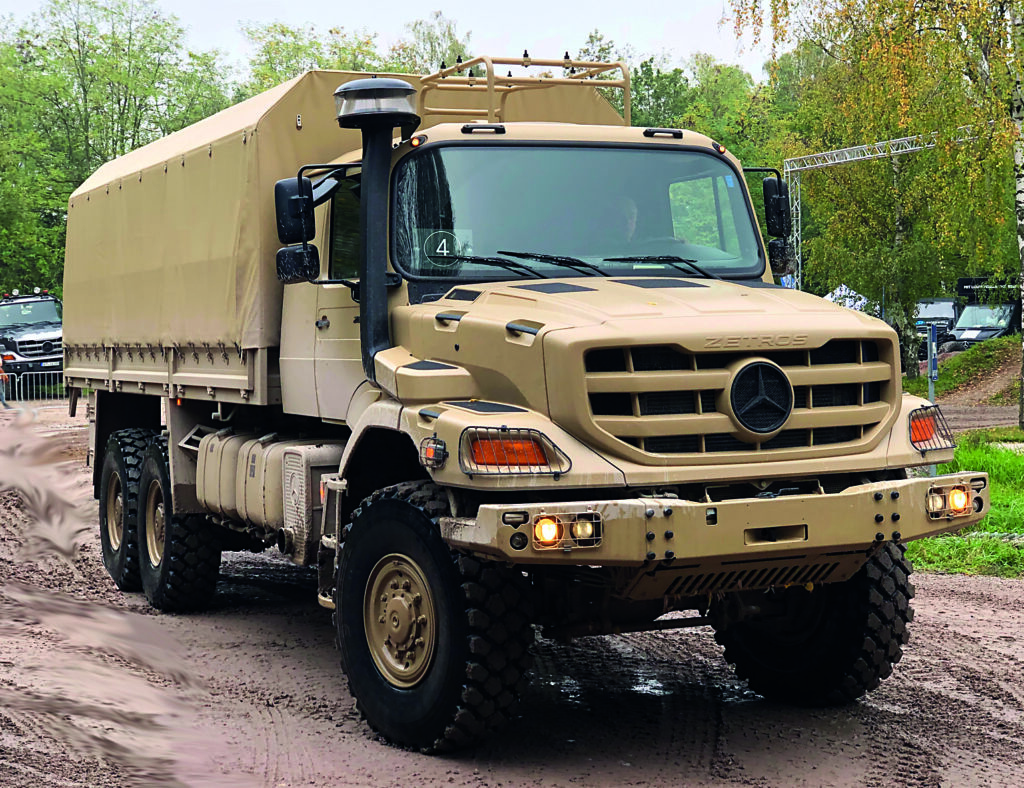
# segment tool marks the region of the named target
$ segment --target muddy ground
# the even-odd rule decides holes
[[[0,488],[18,480],[47,488],[25,501],[12,491],[0,492],[0,786],[65,786],[99,788],[130,785],[251,786],[568,786],[673,785],[714,786],[1019,786],[1024,762],[1024,582],[992,578],[915,574],[918,593],[911,643],[892,677],[864,701],[841,709],[795,709],[766,702],[735,679],[707,629],[580,639],[569,647],[540,640],[535,673],[516,722],[480,749],[453,757],[431,757],[394,749],[378,741],[357,716],[338,667],[329,614],[316,605],[314,576],[273,555],[227,554],[210,612],[178,617],[152,613],[141,596],[117,593],[100,564],[93,502],[85,502],[83,533],[70,539],[34,525],[38,517],[75,529],[70,508],[83,492],[84,419],[72,424],[56,409],[42,409],[32,426],[12,427],[12,416],[0,415]],[[43,432],[57,436],[56,458],[72,461],[53,470],[28,434]],[[51,557],[25,561],[25,542],[36,555],[70,550],[70,541],[80,540],[78,556],[70,564]]]

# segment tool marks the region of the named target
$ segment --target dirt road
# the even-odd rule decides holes
[[[153,615],[140,595],[118,594],[102,569],[94,536],[95,504],[85,504],[89,525],[72,565],[49,558],[29,563],[19,552],[27,534],[32,545],[64,543],[33,525],[33,508],[52,513],[79,491],[86,471],[70,464],[51,473],[49,496],[24,502],[11,491],[0,493],[0,786],[67,786],[97,788],[128,785],[343,786],[442,785],[466,786],[683,785],[706,786],[958,786],[1019,785],[1024,766],[1024,581],[917,574],[917,615],[907,653],[890,680],[863,702],[841,709],[795,709],[771,704],[746,690],[724,662],[706,629],[582,639],[568,647],[540,640],[535,674],[516,722],[483,748],[453,757],[431,757],[400,751],[378,742],[356,714],[339,671],[329,614],[316,605],[313,575],[274,556],[228,554],[210,612],[187,616]],[[49,473],[28,440],[0,424],[0,489],[26,467]],[[83,445],[66,426],[43,424],[33,428],[61,432],[64,456],[81,456]]]

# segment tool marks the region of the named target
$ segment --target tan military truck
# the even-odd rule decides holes
[[[422,78],[311,72],[103,166],[70,198],[65,283],[65,369],[69,386],[92,397],[91,449],[103,559],[118,587],[141,590],[162,611],[201,607],[214,593],[222,550],[276,548],[319,573],[319,603],[333,610],[344,672],[369,725],[393,742],[430,751],[476,742],[510,714],[527,672],[535,629],[559,638],[710,624],[738,672],[759,694],[799,702],[848,702],[879,685],[902,655],[913,592],[903,542],[976,523],[989,509],[987,476],[973,471],[922,479],[907,469],[951,459],[954,443],[937,407],[901,392],[897,337],[883,322],[773,284],[769,257],[782,259],[789,218],[786,190],[776,176],[763,180],[770,244],[763,243],[740,165],[722,144],[690,130],[629,127],[629,78],[622,64],[479,58]],[[535,66],[564,76],[529,76]],[[624,118],[604,96],[616,92]]]

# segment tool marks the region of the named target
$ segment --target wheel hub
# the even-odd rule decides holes
[[[148,558],[152,567],[159,567],[162,562],[166,531],[165,514],[162,491],[159,484],[152,483],[147,494],[145,527]]]
[[[123,523],[124,501],[123,489],[117,474],[112,474],[108,486],[106,521],[107,533],[111,548],[114,552],[119,549],[123,538]]]
[[[429,585],[420,566],[407,556],[392,554],[381,559],[372,570],[368,579],[364,601],[364,626],[370,654],[382,676],[392,685],[403,688],[413,687],[423,679],[432,661],[436,638],[436,613]]]

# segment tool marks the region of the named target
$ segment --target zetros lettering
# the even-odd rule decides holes
[[[808,334],[784,334],[780,335],[730,336],[705,337],[705,348],[741,348],[746,349],[764,347],[776,348],[781,347],[797,347],[805,345],[808,339]]]

